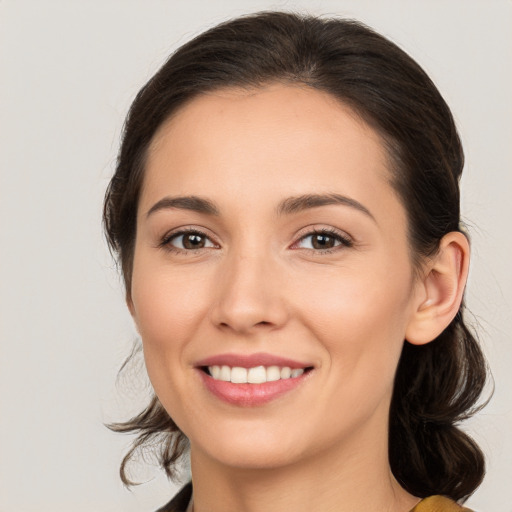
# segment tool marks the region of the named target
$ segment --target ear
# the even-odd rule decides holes
[[[438,251],[434,257],[427,262],[423,276],[416,285],[415,301],[412,314],[405,333],[405,339],[412,344],[419,345],[425,344],[435,339],[451,322],[460,308],[467,279],[469,264],[469,244],[465,235],[459,232],[450,232],[442,238]]]

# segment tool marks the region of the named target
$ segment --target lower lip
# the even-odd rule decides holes
[[[209,375],[203,371],[198,369],[202,379],[207,389],[215,396],[227,403],[243,407],[252,407],[265,404],[295,389],[302,384],[311,372],[309,371],[304,373],[298,377],[291,378],[257,384],[244,383],[238,384],[214,379]]]

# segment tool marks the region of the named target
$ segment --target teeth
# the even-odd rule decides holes
[[[289,367],[270,366],[270,367],[259,366],[247,369],[240,367],[230,367],[225,365],[221,366],[216,365],[208,367],[209,373],[214,379],[234,383],[245,383],[258,384],[275,381],[283,379],[295,378],[301,376],[304,372],[303,368],[293,370]]]
[[[283,367],[280,371],[280,378],[282,379],[286,379],[291,377],[291,368],[287,367]]]
[[[221,370],[220,366],[213,366],[209,368],[211,374],[214,379],[219,380],[220,380]]]
[[[230,367],[226,366],[222,366],[220,369],[220,371],[219,380],[226,381],[230,381],[231,379],[231,371]]]
[[[246,368],[236,367],[235,367],[231,369],[231,382],[234,383],[247,383],[247,376],[248,372]]]
[[[266,369],[266,378],[267,382],[280,380],[281,376],[281,371],[279,367],[277,366],[271,366]]]
[[[267,380],[266,370],[264,366],[257,366],[259,367],[250,368],[247,372],[247,382],[250,383],[257,384],[266,382]]]

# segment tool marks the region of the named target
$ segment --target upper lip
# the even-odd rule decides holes
[[[196,363],[195,367],[219,366],[223,366],[249,368],[260,366],[270,366],[289,367],[292,369],[306,368],[314,365],[279,356],[266,353],[256,353],[248,355],[242,354],[227,353],[212,356],[201,360]]]

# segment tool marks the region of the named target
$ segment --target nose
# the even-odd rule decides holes
[[[288,314],[282,282],[282,274],[277,265],[264,255],[243,257],[238,255],[234,255],[225,262],[219,272],[215,285],[215,300],[211,312],[212,321],[219,328],[246,335],[254,334],[262,330],[272,330],[282,327],[288,319]]]

